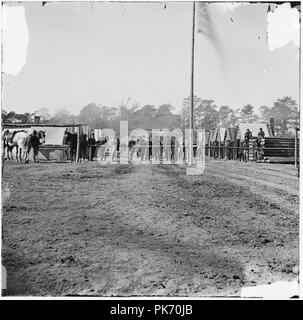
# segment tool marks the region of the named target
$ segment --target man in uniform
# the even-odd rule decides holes
[[[28,157],[31,149],[33,150],[33,161],[36,162],[37,162],[36,157],[38,154],[39,147],[40,143],[40,139],[38,135],[36,130],[32,130],[34,131],[26,138],[26,153],[27,153],[25,162],[28,163],[29,161]]]
[[[248,128],[245,134],[244,139],[246,143],[249,143],[249,141],[252,137],[252,133]]]
[[[260,130],[258,134],[258,138],[264,138],[265,136],[265,134],[262,128],[260,128]]]

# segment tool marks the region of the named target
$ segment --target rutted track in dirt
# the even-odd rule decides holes
[[[292,273],[286,270],[297,264],[298,219],[297,208],[299,199],[288,200],[286,195],[278,202],[275,192],[262,183],[247,187],[247,179],[235,177],[234,164],[221,166],[217,163],[210,163],[203,176],[186,176],[184,167],[177,166],[150,166],[146,165],[132,166],[101,166],[97,163],[75,164],[34,164],[27,166],[14,164],[6,168],[4,182],[11,192],[3,207],[3,233],[4,237],[3,256],[9,274],[8,294],[59,295],[175,295],[203,296],[208,295],[237,295],[241,286],[293,278]],[[240,177],[246,173],[255,180],[252,170],[239,166]],[[268,201],[264,201],[262,187],[267,193]],[[292,189],[297,184],[293,180]]]

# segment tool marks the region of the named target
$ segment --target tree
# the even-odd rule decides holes
[[[153,105],[144,105],[143,107],[139,109],[135,112],[136,114],[145,115],[155,115],[157,111],[156,107]]]
[[[245,104],[240,111],[240,118],[239,120],[243,122],[247,122],[252,123],[258,121],[259,118],[258,115],[254,114],[254,107],[252,105],[248,104]]]
[[[171,112],[173,108],[171,104],[162,104],[164,105],[160,105],[157,110],[157,115],[172,115],[172,112]]]
[[[190,120],[190,114],[191,102],[191,98],[190,96],[188,97],[183,99],[182,107],[181,112],[181,127],[183,130],[189,128]],[[202,102],[202,99],[196,96],[194,96],[194,114],[196,109]]]
[[[6,121],[9,122],[15,122],[16,118],[16,114],[17,116],[16,112],[12,111],[11,111],[7,113],[6,117]]]
[[[196,125],[197,123],[197,128],[205,128],[207,131],[218,127],[219,123],[219,110],[218,112],[217,107],[214,103],[214,100],[202,100],[202,103],[198,107],[195,115]]]
[[[53,124],[72,124],[77,122],[76,116],[72,114],[71,113],[70,111],[64,108],[61,108],[52,116],[49,122]]]
[[[102,121],[101,129],[103,125],[103,127],[110,128],[114,129],[115,131],[119,131],[119,119],[120,121],[119,114],[119,109],[114,107],[100,106],[100,114]]]
[[[260,120],[265,121],[263,122],[268,122],[270,118],[270,108],[265,105],[262,105],[260,108]]]
[[[77,118],[78,122],[82,124],[89,125],[93,129],[111,128],[118,131],[119,127],[120,113],[120,109],[114,107],[110,108],[106,106],[97,105],[94,103],[90,103],[90,104],[82,108]]]
[[[275,131],[281,133],[282,135],[286,135],[290,128],[296,128],[299,124],[299,112],[297,103],[292,97],[286,96],[275,101],[272,108],[268,107],[264,105],[260,107],[260,112],[262,121],[269,122],[270,118],[274,118]]]
[[[274,118],[275,130],[283,134],[283,135],[287,133],[288,129],[297,127],[299,124],[299,112],[297,102],[292,97],[287,96],[282,98],[275,101],[273,107],[268,111],[267,116],[270,118]]]
[[[8,112],[6,110],[2,109],[1,114],[2,122],[7,122],[8,120]]]
[[[229,106],[224,105],[220,107],[219,112],[219,125],[222,127],[228,127],[233,126],[236,124],[237,120],[237,118],[234,110],[229,107]]]
[[[239,121],[239,117],[237,115],[236,111],[234,111],[230,114],[229,121],[229,126],[231,127],[236,125]]]
[[[78,116],[78,121],[82,124],[88,125],[92,128],[100,128],[104,127],[102,118],[101,117],[101,111],[99,106],[98,106],[94,103],[90,103],[82,108]]]
[[[20,114],[19,117],[20,121],[21,119],[21,123],[26,124],[30,123],[31,121],[31,114],[27,112],[23,114]]]
[[[216,105],[214,104],[214,100],[210,100],[198,98],[199,97],[194,96],[194,124],[195,128],[204,128],[205,130],[209,130],[217,127],[219,123],[219,112]],[[181,113],[182,123],[182,128],[189,128],[190,118],[190,96],[189,98],[184,99]]]

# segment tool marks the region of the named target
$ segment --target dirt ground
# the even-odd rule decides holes
[[[299,180],[293,165],[242,163],[235,161],[214,161],[207,162],[205,173],[200,176],[185,176],[185,167],[170,165],[105,165],[95,162],[77,164],[63,163],[40,163],[28,165],[6,161],[2,189],[3,208],[2,213],[2,227],[3,233],[2,256],[8,279],[6,295],[64,296],[69,295],[130,296],[238,296],[241,287],[270,283],[279,280],[293,280],[296,276],[294,267],[298,265],[299,221]]]

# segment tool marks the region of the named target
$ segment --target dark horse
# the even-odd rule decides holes
[[[77,133],[74,133],[66,132],[64,137],[63,144],[69,145],[70,146],[70,150],[71,162],[73,157],[76,159],[77,145],[78,136]],[[83,159],[88,158],[88,143],[86,137],[88,136],[85,134],[80,134],[79,137],[79,159]]]
[[[35,129],[33,132],[26,137],[25,142],[25,163],[28,163],[29,161],[29,154],[32,149],[33,151],[33,161],[36,162],[37,162],[36,156],[38,155],[39,145],[45,142],[45,131],[40,130],[40,131],[37,132]]]

